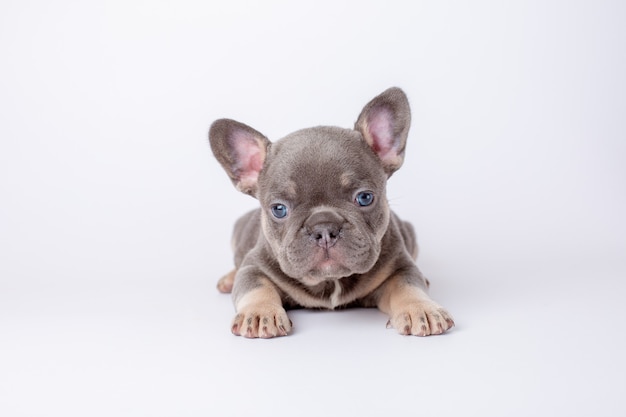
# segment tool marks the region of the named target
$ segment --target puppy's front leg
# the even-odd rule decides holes
[[[235,280],[235,286],[233,290],[233,297],[237,313],[232,323],[231,330],[233,334],[251,338],[269,338],[286,335],[291,331],[292,325],[283,306],[279,291],[272,282],[265,276],[254,276],[244,270],[240,270]]]
[[[400,334],[409,335],[425,336],[443,333],[455,325],[450,314],[442,307],[431,299],[425,291],[425,280],[417,268],[390,277],[381,287],[377,304],[379,309],[389,315],[388,327],[394,327]]]

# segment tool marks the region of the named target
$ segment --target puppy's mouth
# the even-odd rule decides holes
[[[379,253],[376,249],[375,242],[372,242],[369,235],[335,212],[327,210],[320,210],[311,215],[289,242],[285,242],[284,250],[279,257],[280,266],[286,274],[308,286],[313,286],[329,280],[335,280],[367,272],[375,263]]]
[[[345,277],[351,275],[352,271],[343,263],[344,256],[340,252],[340,251],[334,248],[319,248],[312,257],[309,271],[305,279],[305,283],[310,284],[317,284],[322,281],[330,279],[336,279]]]

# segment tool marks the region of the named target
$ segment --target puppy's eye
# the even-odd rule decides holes
[[[371,205],[374,200],[374,194],[370,192],[367,191],[363,192],[359,192],[356,197],[355,202],[360,206],[367,206]]]
[[[287,214],[287,208],[285,205],[281,204],[275,204],[271,206],[271,211],[274,217],[279,218],[279,219],[284,218]]]

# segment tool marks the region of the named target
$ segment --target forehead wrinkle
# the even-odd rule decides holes
[[[274,200],[287,200],[291,201],[297,199],[297,189],[295,181],[290,179],[280,184],[280,186],[273,189],[271,193],[271,198]]]
[[[340,185],[343,191],[370,190],[374,190],[378,187],[368,178],[361,178],[355,173],[343,173],[340,178]]]

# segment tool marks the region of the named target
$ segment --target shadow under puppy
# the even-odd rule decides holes
[[[233,238],[235,269],[219,280],[218,290],[232,293],[236,313],[231,329],[235,335],[266,338],[287,335],[293,327],[285,308],[302,307],[331,309],[348,306],[377,307],[390,317],[388,324],[402,334],[424,336],[443,333],[454,325],[451,315],[427,295],[428,282],[416,266],[417,248],[415,234],[411,225],[401,220],[390,210],[386,197],[386,180],[402,165],[410,122],[409,102],[400,88],[390,88],[369,102],[362,111],[353,130],[334,127],[315,127],[297,131],[273,143],[253,128],[233,120],[219,119],[212,124],[209,134],[211,148],[237,189],[258,199],[261,207],[241,217],[236,223]]]

